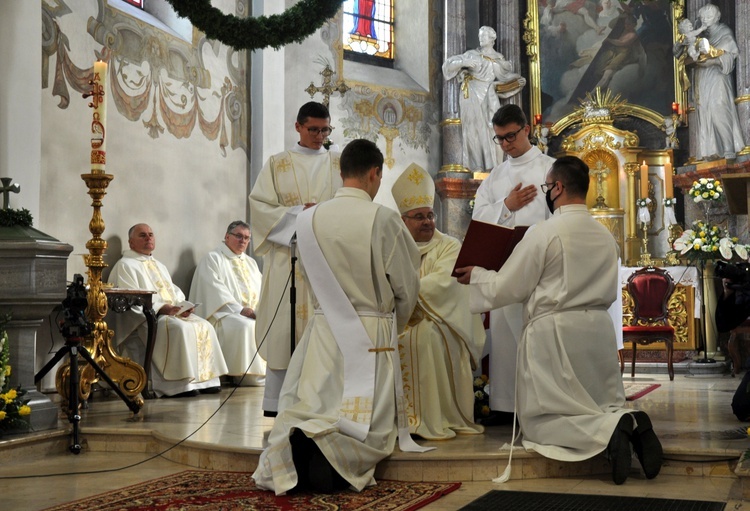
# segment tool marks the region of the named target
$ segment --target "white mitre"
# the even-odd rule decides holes
[[[434,202],[435,186],[432,177],[423,169],[419,166],[413,163],[408,167],[405,170],[395,182],[392,187],[392,194],[399,210],[402,215],[414,209],[428,207],[432,207]]]

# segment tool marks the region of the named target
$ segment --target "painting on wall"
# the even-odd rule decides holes
[[[672,102],[680,102],[681,90],[675,79],[679,64],[671,53],[676,37],[675,20],[682,15],[682,4],[673,4],[666,0],[647,2],[624,0],[531,0],[525,24],[531,75],[532,114],[542,114],[545,121],[554,123],[571,113],[580,106],[580,100],[597,87],[610,90],[631,104],[664,115],[671,113]]]

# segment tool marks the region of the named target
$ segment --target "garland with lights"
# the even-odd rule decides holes
[[[269,47],[276,49],[294,42],[301,42],[319,28],[329,19],[336,15],[344,0],[301,0],[281,14],[265,16],[241,18],[234,15],[224,13],[211,5],[210,0],[167,0],[179,16],[188,18],[195,27],[205,33],[208,38],[217,40],[237,50],[254,50]]]

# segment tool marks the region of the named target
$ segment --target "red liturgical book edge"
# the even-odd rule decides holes
[[[456,262],[452,275],[457,276],[455,269],[470,266],[477,266],[496,271],[505,263],[515,247],[527,231],[528,226],[519,226],[512,228],[480,221],[472,220],[469,225],[464,241]]]

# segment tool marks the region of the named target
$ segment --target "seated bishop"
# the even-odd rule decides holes
[[[136,224],[129,230],[128,239],[130,249],[123,252],[123,256],[113,267],[109,281],[118,288],[148,290],[157,292],[153,295],[153,307],[158,316],[156,340],[153,352],[151,376],[153,389],[157,396],[184,397],[197,395],[201,393],[216,393],[220,391],[220,376],[227,374],[227,366],[213,326],[207,321],[194,314],[192,308],[182,312],[180,304],[185,300],[184,293],[173,283],[167,268],[151,256],[156,245],[153,230],[146,224]],[[115,343],[121,354],[139,362],[144,361],[146,346],[146,331],[145,318],[142,312],[131,311],[115,328]]]
[[[256,262],[245,253],[251,239],[250,225],[238,219],[228,225],[224,240],[217,248],[206,255],[196,268],[190,291],[190,301],[196,304],[196,314],[207,319],[215,328],[228,368],[228,373],[233,379],[235,384],[246,386],[260,386],[264,384],[266,366],[265,362],[258,354],[255,326],[256,311],[261,285],[261,275]]]
[[[406,328],[399,338],[399,348],[403,370],[404,390],[408,403],[407,413],[410,433],[418,435],[425,439],[448,439],[460,434],[478,434],[483,432],[483,427],[474,423],[474,394],[472,370],[480,360],[485,338],[485,334],[480,315],[470,314],[468,292],[451,274],[461,247],[458,240],[437,230],[435,225],[437,218],[433,210],[435,186],[431,176],[418,166],[413,165],[405,170],[393,186],[392,192],[403,221],[417,244],[421,254],[419,295],[417,304]]]

